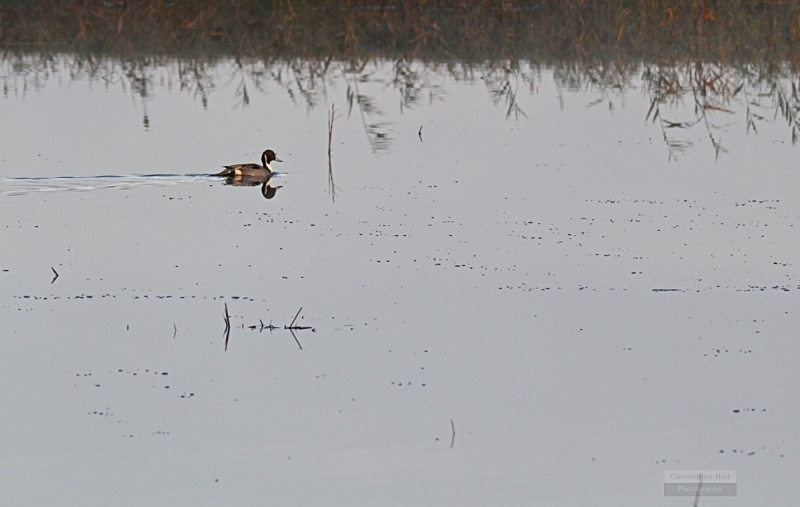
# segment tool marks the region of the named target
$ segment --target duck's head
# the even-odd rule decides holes
[[[270,167],[269,163],[273,161],[282,162],[282,160],[278,159],[275,152],[271,148],[262,153],[262,165],[265,167]]]

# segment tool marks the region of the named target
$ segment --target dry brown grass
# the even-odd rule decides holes
[[[542,61],[601,59],[654,59],[706,55],[710,60],[728,61],[769,57],[794,61],[800,24],[800,0],[545,0],[526,2],[515,0],[415,0],[253,1],[208,1],[6,0],[0,7],[0,44],[8,51],[65,51],[98,53],[120,56],[138,53],[178,55],[205,54],[266,57],[345,58],[373,55],[469,60],[520,58]]]

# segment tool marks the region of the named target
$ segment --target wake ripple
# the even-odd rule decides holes
[[[0,178],[0,195],[10,196],[25,195],[41,192],[87,191],[103,189],[128,189],[143,186],[159,185],[164,186],[214,179],[219,179],[207,174],[152,174],[148,175],[111,175],[80,177],[40,177]]]

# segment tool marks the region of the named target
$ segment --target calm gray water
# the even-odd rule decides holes
[[[693,497],[664,497],[664,470],[736,470],[738,497],[700,499],[700,505],[789,505],[797,502],[800,468],[798,330],[800,178],[788,128],[767,111],[755,135],[742,108],[709,112],[711,124],[676,130],[646,119],[651,100],[635,77],[623,90],[566,84],[553,69],[524,69],[508,78],[513,103],[496,73],[480,67],[468,72],[413,63],[414,82],[398,82],[391,62],[373,62],[357,73],[342,65],[321,79],[283,64],[243,72],[231,61],[203,67],[202,79],[190,81],[176,61],[147,68],[145,93],[113,65],[94,76],[76,71],[64,55],[48,71],[4,61],[0,121],[0,493],[2,506],[435,505],[691,505]],[[257,161],[266,147],[278,152],[276,196],[266,200],[258,187],[237,187],[208,176],[226,164]],[[335,201],[329,190],[326,116],[336,106],[332,149]],[[692,116],[693,104],[676,102],[661,113],[672,121]],[[314,329],[284,330],[302,306],[296,325]],[[225,351],[225,305],[232,325]],[[726,149],[717,155],[711,137]]]

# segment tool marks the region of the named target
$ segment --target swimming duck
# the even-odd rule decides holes
[[[226,166],[224,170],[215,176],[226,177],[237,176],[242,177],[263,178],[268,179],[273,173],[270,163],[271,161],[283,162],[275,156],[277,155],[273,150],[269,149],[262,153],[261,159],[262,165],[250,163],[246,164],[238,164]]]

